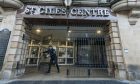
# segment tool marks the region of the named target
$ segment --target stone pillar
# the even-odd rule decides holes
[[[110,21],[109,30],[110,37],[111,41],[110,45],[111,47],[112,56],[112,60],[116,69],[115,70],[115,78],[120,79],[122,80],[127,78],[126,70],[126,66],[124,60],[123,54],[121,41],[120,38],[118,25],[117,21]]]
[[[0,17],[0,27],[3,19],[3,16],[1,14]]]
[[[0,14],[4,13],[4,11],[2,7],[0,5]]]
[[[9,46],[7,50],[5,61],[3,66],[2,73],[3,74],[2,77],[4,79],[11,79],[19,76],[23,74],[24,72],[24,67],[20,67],[26,62],[22,62],[26,60],[25,59],[24,56],[26,55],[24,51],[24,49],[25,51],[27,47],[25,46],[27,42],[26,42],[22,39],[24,34],[25,34],[25,24],[23,20],[23,18],[16,18],[15,26],[11,34],[10,40],[9,42]]]

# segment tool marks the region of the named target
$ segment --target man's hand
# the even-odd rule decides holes
[[[50,57],[50,54],[47,54],[46,58],[47,56],[47,58]]]

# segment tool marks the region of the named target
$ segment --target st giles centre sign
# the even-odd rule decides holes
[[[110,9],[109,8],[99,7],[71,7],[68,11],[67,8],[59,6],[42,6],[32,5],[28,5],[26,6],[22,9],[20,10],[20,14],[25,15],[26,17],[30,16],[34,16],[38,15],[40,17],[55,18],[62,18],[77,19],[94,19],[101,20],[99,19],[104,20],[110,20],[112,17],[112,19],[115,18],[112,14]]]

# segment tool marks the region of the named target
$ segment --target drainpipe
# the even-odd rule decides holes
[[[10,7],[14,8],[18,8],[16,9],[23,7],[23,3],[19,0],[0,0],[0,6]]]

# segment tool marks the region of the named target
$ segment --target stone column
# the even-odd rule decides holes
[[[107,25],[106,32],[105,41],[106,53],[108,65],[108,74],[109,76],[113,76],[114,78],[114,73],[112,71],[112,58],[111,45],[110,40],[109,31],[108,33],[109,29]],[[109,22],[109,24],[110,24],[110,23]]]
[[[24,72],[24,68],[20,66],[24,65],[23,64],[22,60],[23,61],[25,61],[24,57],[26,53],[23,51],[26,50],[27,46],[26,48],[27,43],[26,45],[27,42],[26,42],[22,39],[24,34],[25,34],[25,24],[23,20],[23,18],[16,18],[15,26],[11,34],[10,40],[9,42],[9,46],[7,50],[6,56],[4,64],[2,71],[2,78],[5,79],[11,79],[19,76],[23,74]]]
[[[3,16],[1,14],[0,17],[0,27],[3,19]]]
[[[4,13],[4,11],[2,7],[0,5],[0,14]]]
[[[122,49],[122,46],[120,38],[118,25],[117,21],[110,21],[109,30],[109,31],[111,42],[110,47],[111,45],[112,58],[112,62],[113,60],[116,69],[115,70],[115,78],[120,79],[126,79],[127,75],[126,77],[127,73],[126,75],[126,66],[124,60]]]

